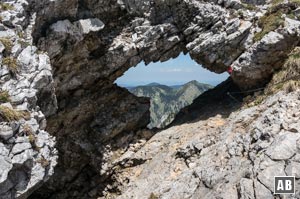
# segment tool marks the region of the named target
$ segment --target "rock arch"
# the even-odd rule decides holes
[[[60,154],[60,163],[55,174],[64,176],[58,183],[54,177],[49,183],[42,194],[48,194],[55,190],[58,195],[67,197],[65,190],[77,190],[77,183],[82,183],[79,173],[83,171],[84,175],[88,175],[87,170],[91,170],[104,179],[110,175],[110,169],[113,165],[110,155],[110,146],[118,146],[118,141],[122,138],[134,135],[136,131],[145,127],[149,119],[149,105],[147,100],[134,97],[124,90],[116,86],[112,83],[127,70],[143,60],[147,63],[159,61],[164,61],[177,56],[182,52],[189,53],[195,61],[212,71],[218,73],[225,72],[230,65],[234,70],[232,78],[241,88],[248,88],[263,84],[270,78],[275,69],[279,68],[290,50],[298,44],[299,22],[286,18],[285,26],[276,32],[270,32],[260,41],[254,43],[253,38],[255,27],[255,12],[246,9],[240,1],[232,1],[164,0],[139,1],[133,0],[92,0],[48,1],[36,1],[36,21],[33,34],[35,44],[42,50],[47,52],[51,60],[58,104],[58,113],[53,115],[44,109],[44,113],[48,116],[48,130],[57,137]],[[128,145],[134,138],[130,137],[122,145]],[[239,10],[245,14],[244,18],[238,17]]]

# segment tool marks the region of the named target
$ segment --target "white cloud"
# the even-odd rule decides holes
[[[160,68],[160,72],[167,73],[188,73],[193,72],[193,69],[189,68],[168,68],[170,69],[166,68],[162,68],[161,70]]]

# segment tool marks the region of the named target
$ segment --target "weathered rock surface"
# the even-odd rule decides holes
[[[17,1],[13,3],[7,1],[7,5],[13,6],[8,10],[1,13],[2,21],[0,33],[1,48],[0,61],[1,59],[0,78],[0,90],[1,94],[0,107],[0,190],[0,198],[10,199],[11,198],[26,198],[46,181],[54,172],[54,168],[57,163],[57,151],[54,146],[55,144],[55,138],[45,131],[45,125],[46,121],[45,116],[41,111],[41,109],[46,113],[54,112],[56,111],[52,73],[49,57],[43,52],[38,52],[37,48],[31,45],[31,35],[26,33],[26,28],[33,25],[29,23],[30,19],[26,14],[29,5],[24,1]],[[39,101],[43,101],[47,106],[48,111],[43,106],[39,107]],[[46,92],[53,93],[42,99],[41,95]],[[20,116],[11,116],[8,114],[19,114],[24,113]],[[6,112],[5,106],[10,109],[12,113]],[[9,99],[6,99],[4,92],[8,94]],[[49,101],[54,104],[48,104]],[[3,1],[0,5],[3,6]]]
[[[239,1],[175,1],[123,1],[81,1],[71,0],[69,1],[46,1],[48,6],[44,6],[44,1],[37,2],[37,16],[33,34],[35,43],[41,49],[48,52],[54,71],[54,78],[59,107],[57,115],[49,118],[49,131],[58,138],[58,150],[62,152],[58,175],[64,173],[68,174],[61,184],[52,182],[45,187],[45,192],[50,194],[58,189],[64,191],[68,188],[74,191],[78,189],[76,183],[77,175],[82,169],[92,165],[96,173],[103,175],[103,180],[112,173],[107,165],[114,165],[109,155],[103,159],[102,155],[107,154],[106,145],[114,139],[122,139],[129,132],[134,132],[148,123],[148,104],[143,100],[130,97],[128,93],[112,85],[114,81],[128,69],[142,61],[149,62],[164,61],[177,56],[182,52],[189,53],[194,60],[210,70],[219,73],[225,72],[231,64],[234,70],[232,77],[240,87],[245,88],[260,85],[268,81],[275,69],[279,68],[288,54],[299,41],[298,35],[299,29],[296,20],[286,19],[285,25],[269,33],[260,41],[254,43],[253,38],[256,29],[255,18],[265,13],[266,6],[259,8],[255,11],[249,10]],[[63,189],[66,181],[73,181]],[[241,11],[245,17],[238,17]],[[73,157],[68,154],[80,154]],[[93,19],[96,23],[90,23]],[[72,167],[72,172],[68,171]]]
[[[271,74],[282,66],[287,56],[286,52],[289,52],[297,46],[299,42],[300,26],[300,21],[288,18],[285,18],[284,26],[278,30],[278,32],[271,31],[263,37],[261,41],[258,42],[253,45],[236,60],[232,65],[235,71],[240,71],[233,73],[233,78],[238,84],[251,85],[251,81],[255,81],[256,83],[263,82],[267,82],[269,74]],[[272,67],[264,67],[270,64],[271,62]],[[251,70],[251,72],[248,71]]]
[[[162,131],[153,136],[141,149],[134,153],[126,153],[118,159],[119,165],[116,169],[115,176],[117,188],[113,186],[112,190],[119,189],[121,194],[117,196],[111,195],[108,189],[107,196],[114,198],[151,198],[150,195],[162,198],[273,198],[274,176],[294,175],[298,176],[299,160],[300,151],[297,143],[300,141],[300,134],[290,128],[299,119],[300,97],[300,90],[286,95],[281,92],[273,96],[260,105],[232,113],[226,120],[219,115],[211,118],[193,123],[175,126]],[[296,178],[296,190],[300,189],[298,177]],[[294,198],[300,198],[299,191],[297,191]],[[129,164],[138,160],[137,164]]]
[[[225,72],[229,66],[233,67],[232,79],[242,89],[261,85],[270,79],[275,70],[279,69],[290,51],[299,43],[299,26],[297,6],[284,2],[284,6],[289,6],[295,18],[283,14],[284,23],[266,34],[257,42],[252,38],[259,29],[256,18],[265,15],[272,2],[228,0],[221,1],[175,0],[146,0],[142,1],[124,0],[15,0],[1,1],[0,19],[0,89],[8,92],[10,99],[3,106],[28,116],[6,121],[2,115],[0,121],[0,181],[0,198],[7,198],[56,198],[91,198],[118,193],[121,198],[158,194],[164,198],[189,198],[222,196],[226,198],[247,197],[272,197],[270,175],[292,173],[298,175],[298,122],[290,122],[298,118],[298,92],[292,93],[278,101],[278,94],[261,106],[233,113],[229,119],[214,117],[195,123],[171,128],[161,132],[147,142],[154,133],[144,130],[149,121],[149,100],[142,98],[137,98],[124,89],[119,88],[112,83],[127,70],[142,61],[147,63],[167,60],[178,56],[181,52],[189,53],[196,62],[217,73]],[[256,9],[251,9],[245,3],[255,4]],[[52,175],[47,184],[42,185]],[[54,171],[58,156],[58,164]]]

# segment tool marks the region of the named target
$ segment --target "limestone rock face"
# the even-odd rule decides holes
[[[287,55],[286,52],[288,52],[296,46],[299,41],[299,35],[300,21],[287,18],[285,18],[284,26],[277,32],[272,31],[265,35],[262,40],[258,42],[253,45],[245,52],[232,64],[234,69],[239,72],[233,74],[233,79],[239,84],[248,85],[249,81],[256,80],[256,83],[262,82],[275,70],[281,67]],[[272,67],[264,67],[269,64],[272,63]],[[249,72],[250,67],[252,72]],[[242,78],[243,80],[239,79]]]
[[[46,53],[38,51],[37,47],[31,45],[31,39],[32,41],[31,32],[27,32],[33,24],[31,17],[26,14],[29,6],[26,1],[17,1],[12,4],[12,2],[1,2],[1,7],[5,5],[10,8],[0,14],[3,18],[0,33],[1,51],[0,58],[1,62],[0,75],[0,172],[0,198],[26,198],[52,176],[57,162],[58,154],[55,148],[55,138],[45,131],[46,123],[45,114],[49,115],[55,113],[57,108],[50,60]],[[47,93],[46,97],[42,96]]]
[[[118,179],[113,189],[119,189],[122,194],[115,198],[149,198],[153,195],[159,198],[232,198],[264,198],[273,198],[274,176],[299,175],[297,171],[300,152],[298,145],[300,138],[299,129],[293,131],[291,126],[300,119],[299,115],[300,101],[299,103],[300,90],[285,95],[281,92],[273,96],[260,105],[232,113],[230,117],[225,119],[218,115],[209,119],[187,124],[178,125],[162,131],[153,136],[144,146],[134,153],[126,153],[118,160],[121,168],[116,168],[114,179]],[[139,160],[140,164],[129,164],[135,160]],[[296,183],[296,190],[300,188],[297,178]],[[295,198],[300,198],[300,193],[296,192]]]
[[[62,83],[67,86],[66,82],[77,82],[78,85],[70,84],[62,90],[71,90],[87,82],[84,78],[101,79],[108,76],[111,83],[130,67],[134,66],[141,61],[150,62],[164,61],[177,56],[180,52],[189,53],[195,61],[212,71],[219,73],[226,71],[228,67],[232,66],[234,70],[233,77],[234,81],[244,88],[252,87],[266,82],[275,70],[281,66],[288,53],[299,43],[299,21],[291,18],[285,18],[284,24],[273,31],[268,32],[261,40],[254,42],[253,37],[257,31],[255,20],[266,12],[265,8],[269,6],[257,7],[255,11],[247,9],[244,4],[238,1],[228,1],[215,3],[214,1],[203,2],[195,1],[164,1],[160,0],[152,1],[107,1],[111,6],[105,7],[108,3],[99,1],[92,6],[89,0],[80,3],[86,6],[80,6],[76,0],[67,2],[51,1],[47,7],[41,7],[38,11],[38,16],[34,34],[37,45],[48,52],[55,68],[59,65],[65,65],[64,69],[60,69],[59,75],[65,77]],[[77,66],[80,72],[88,70],[82,67],[88,63],[95,70],[96,74],[77,77],[73,75],[73,67]],[[68,6],[68,12],[59,12],[62,8]],[[244,17],[238,17],[241,12]],[[71,23],[68,18],[74,18]],[[53,20],[57,18],[62,20]]]
[[[218,197],[231,198],[272,197],[270,175],[290,173],[298,175],[298,123],[289,121],[299,117],[294,112],[298,107],[297,91],[277,102],[278,94],[263,106],[234,113],[226,120],[216,117],[206,117],[205,121],[181,127],[173,127],[159,133],[149,141],[155,132],[145,130],[149,120],[149,99],[134,97],[126,90],[114,85],[114,81],[130,68],[142,61],[146,63],[162,61],[177,57],[181,52],[190,54],[195,61],[213,72],[221,73],[233,66],[232,80],[242,89],[263,85],[282,65],[288,54],[299,42],[299,10],[294,3],[284,2],[278,6],[291,12],[280,16],[279,25],[267,32],[258,26],[258,18],[268,15],[272,2],[228,0],[140,0],[5,0],[0,3],[0,104],[0,198],[92,198],[115,195],[121,198],[153,196],[159,195],[164,198],[196,198],[200,196],[211,198]],[[257,33],[266,33],[257,40]],[[161,184],[155,183],[161,180],[162,175],[165,181]],[[275,108],[279,108],[280,114],[276,114]],[[282,119],[288,120],[281,126]],[[244,121],[249,121],[255,128]]]

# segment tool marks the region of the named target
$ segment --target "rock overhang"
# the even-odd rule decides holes
[[[280,62],[270,59],[266,61],[260,54],[264,54],[268,57],[275,53],[280,54],[280,60],[297,44],[295,36],[300,28],[291,28],[289,24],[283,27],[281,32],[275,31],[283,37],[279,41],[268,34],[262,41],[254,42],[253,37],[256,30],[255,17],[255,12],[247,11],[249,17],[243,18],[233,15],[241,10],[244,4],[237,2],[233,5],[225,5],[212,2],[188,1],[142,1],[138,3],[131,1],[111,1],[110,6],[105,9],[106,13],[105,17],[95,11],[100,3],[85,9],[86,17],[80,18],[82,10],[77,3],[73,2],[72,7],[73,12],[67,17],[55,10],[48,13],[46,8],[37,13],[39,15],[37,25],[42,24],[38,21],[43,21],[42,27],[46,30],[47,35],[35,38],[40,48],[48,51],[54,67],[56,62],[68,68],[68,65],[84,65],[91,63],[93,70],[103,72],[103,76],[99,74],[99,78],[108,78],[111,83],[120,75],[129,68],[142,61],[146,63],[164,61],[177,56],[182,52],[190,54],[193,59],[204,67],[214,72],[219,73],[225,72],[230,65],[234,70],[233,80],[242,88],[254,87],[268,81],[275,69],[279,68]],[[74,29],[82,20],[89,21],[94,20],[101,21],[100,30],[95,29],[92,33],[83,33]],[[68,30],[56,32],[55,24],[67,24],[70,26]],[[52,18],[51,14],[59,19],[54,23],[46,22]],[[55,1],[55,7],[61,8],[66,4]],[[267,48],[271,49],[269,53],[265,52]],[[77,59],[71,57],[77,53]],[[65,56],[68,60],[63,60]],[[72,63],[72,59],[77,61]],[[248,62],[239,60],[249,60]]]

